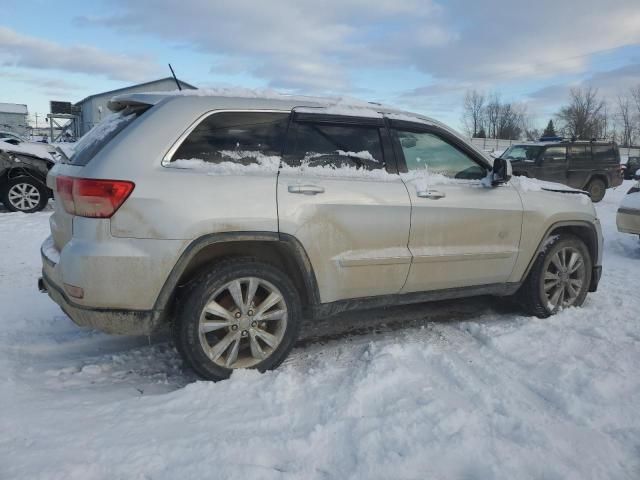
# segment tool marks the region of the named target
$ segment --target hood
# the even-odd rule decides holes
[[[32,142],[11,142],[0,140],[0,150],[12,153],[27,155],[52,162],[55,162],[56,160],[53,154],[55,153],[55,148],[47,144]]]
[[[513,176],[511,182],[520,190],[525,192],[528,191],[545,191],[562,193],[573,194],[582,194],[590,197],[589,193],[583,190],[573,188],[563,184],[552,182],[544,181],[523,176]]]

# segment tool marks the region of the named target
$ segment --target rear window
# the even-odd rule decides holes
[[[101,122],[96,125],[77,142],[74,147],[73,152],[67,163],[74,165],[84,166],[88,164],[93,157],[131,123],[147,109],[137,109],[133,110],[128,108],[120,112],[113,113],[104,118]]]
[[[215,164],[229,162],[245,165],[260,164],[263,157],[280,156],[289,119],[289,113],[265,112],[222,112],[211,115],[203,120],[188,136],[172,156],[171,163],[180,160],[198,160]]]

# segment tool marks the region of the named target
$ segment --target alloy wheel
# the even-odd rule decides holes
[[[229,282],[215,292],[206,304],[201,314],[199,324],[199,335],[201,344],[207,356],[219,366],[232,369],[253,367],[270,356],[281,343],[286,329],[288,315],[286,302],[280,290],[271,283],[256,277],[243,277]]]
[[[563,247],[551,256],[547,263],[542,282],[542,287],[543,293],[550,311],[555,311],[561,308],[568,307],[574,304],[580,295],[584,286],[586,275],[585,262],[582,254],[578,249],[571,247]]]
[[[27,183],[18,183],[11,187],[8,192],[7,197],[12,206],[18,210],[23,211],[27,211],[36,208],[39,204],[41,199],[41,195],[38,189],[34,185]]]

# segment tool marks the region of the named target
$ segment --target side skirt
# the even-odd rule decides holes
[[[342,300],[310,306],[307,314],[313,318],[323,318],[332,316],[345,311],[369,309],[418,303],[467,297],[484,295],[507,296],[514,294],[519,288],[522,282],[511,283],[493,284],[437,290],[433,291],[398,294]]]

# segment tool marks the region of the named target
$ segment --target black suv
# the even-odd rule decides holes
[[[514,175],[524,176],[561,183],[576,188],[588,191],[593,202],[599,202],[604,197],[606,189],[619,186],[623,180],[618,147],[614,142],[582,141],[563,141],[512,145],[500,156],[511,161]]]
[[[636,171],[640,169],[640,156],[633,156],[629,157],[624,170],[624,179],[634,179]]]
[[[52,160],[43,158],[29,153],[12,151],[4,146],[0,146],[0,200],[8,210],[30,213],[42,210],[52,196],[52,192],[46,185],[47,174],[54,164]]]

